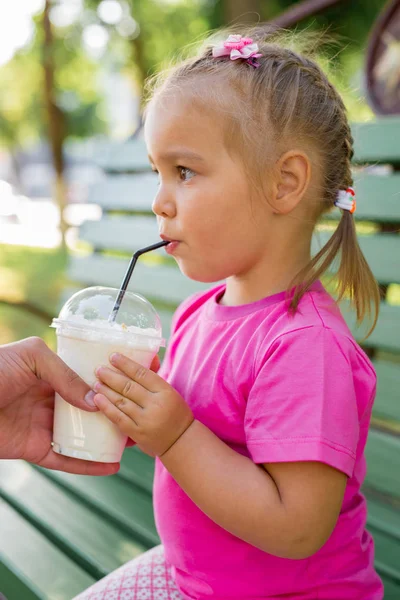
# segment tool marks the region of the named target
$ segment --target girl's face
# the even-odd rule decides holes
[[[166,238],[179,242],[166,247],[176,260],[182,272],[191,279],[204,282],[214,282],[236,275],[245,276],[268,252],[272,210],[266,201],[257,198],[251,199],[250,188],[240,156],[228,153],[224,143],[222,121],[213,115],[200,110],[174,96],[153,101],[148,110],[145,127],[145,137],[151,163],[159,175],[159,189],[152,206],[153,211],[157,216],[160,234]]]

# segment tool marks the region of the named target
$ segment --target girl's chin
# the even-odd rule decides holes
[[[217,272],[216,270],[201,268],[197,268],[193,265],[189,265],[181,259],[176,259],[179,267],[182,273],[187,277],[192,280],[202,283],[210,283],[208,284],[217,283],[223,281],[226,277],[219,271]]]

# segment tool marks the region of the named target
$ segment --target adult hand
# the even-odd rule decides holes
[[[95,475],[110,475],[116,473],[120,467],[118,463],[107,464],[81,460],[56,454],[51,447],[53,424],[54,400],[54,391],[58,392],[67,402],[81,409],[96,412],[96,407],[91,399],[94,395],[87,384],[74,372],[39,338],[30,338],[0,347],[0,458],[13,459],[22,459],[49,469],[54,469],[76,474]],[[85,402],[85,395],[89,402]]]

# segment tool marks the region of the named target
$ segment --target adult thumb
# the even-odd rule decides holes
[[[64,361],[47,346],[44,341],[39,338],[30,338],[21,343],[26,343],[26,350],[30,368],[36,375],[40,379],[46,382],[67,402],[83,410],[96,411],[98,410],[93,401],[94,393],[88,385],[70,368],[64,362]]]

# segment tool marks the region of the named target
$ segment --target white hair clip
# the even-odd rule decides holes
[[[356,204],[355,193],[354,188],[349,187],[345,190],[338,190],[337,197],[334,203],[336,207],[340,208],[340,209],[349,211],[351,214],[355,212],[356,208]]]

